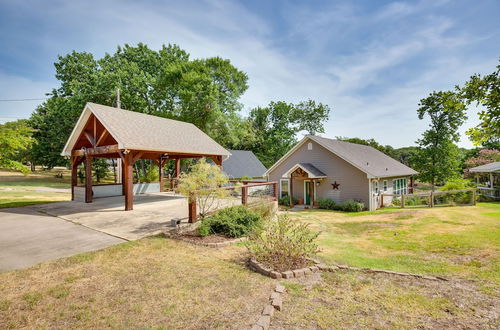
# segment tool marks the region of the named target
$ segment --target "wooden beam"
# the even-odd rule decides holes
[[[290,208],[292,208],[294,207],[293,202],[293,178],[290,174],[289,181],[289,194],[290,204]]]
[[[222,166],[222,156],[211,156],[212,159],[216,165],[221,166]]]
[[[86,156],[85,159],[85,202],[87,203],[91,203],[92,201],[92,157],[90,156]]]
[[[96,145],[96,142],[94,137],[90,135],[87,131],[85,131],[83,132],[88,141],[90,142],[93,147],[97,146]]]
[[[181,169],[180,158],[176,158],[178,159],[175,159],[175,177],[177,180],[180,176]]]
[[[125,200],[125,211],[133,210],[133,158],[131,153],[127,153],[125,156],[124,166],[123,170],[124,174],[124,181],[123,181]]]
[[[163,165],[165,164],[163,159],[160,156],[159,160],[154,161],[157,163],[157,164],[159,168],[159,176],[160,192],[164,192],[164,178]]]
[[[71,200],[74,201],[74,189],[78,182],[77,179],[77,169],[79,164],[78,163],[79,157],[72,157],[71,172]]]
[[[132,165],[138,160],[139,160],[144,153],[145,152],[140,151],[136,153],[132,159]]]
[[[109,133],[106,129],[104,129],[96,143],[96,146],[99,146],[101,143],[102,142],[108,137]]]
[[[88,156],[86,155],[93,156],[103,154],[108,154],[119,153],[120,151],[117,144],[116,145],[100,146],[98,147],[75,150],[72,151],[72,156]]]

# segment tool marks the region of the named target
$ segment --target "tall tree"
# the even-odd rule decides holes
[[[297,104],[293,104],[284,102],[272,102],[266,107],[258,107],[251,110],[250,115],[250,120],[257,140],[252,148],[252,150],[265,166],[269,167],[273,164],[297,143],[297,135],[301,132],[305,132],[312,135],[324,132],[324,123],[328,120],[330,109],[327,105],[323,105],[312,100]]]
[[[30,147],[33,142],[32,135],[33,130],[27,125],[25,119],[12,122],[8,122],[4,124],[0,124],[0,168],[12,169],[26,174],[30,171],[22,163],[21,155]]]
[[[249,124],[237,116],[242,107],[238,100],[248,87],[246,74],[233,66],[229,61],[218,57],[199,60],[190,60],[188,53],[175,45],[163,46],[158,52],[141,43],[134,47],[127,45],[118,48],[114,54],[106,54],[102,59],[95,59],[92,54],[84,52],[74,52],[60,57],[55,65],[57,78],[60,82],[60,87],[52,91],[51,98],[38,107],[32,117],[30,123],[37,131],[36,138],[38,142],[32,153],[37,162],[50,166],[65,164],[65,160],[59,155],[86,102],[94,102],[112,106],[116,105],[116,88],[120,89],[122,107],[131,110],[193,123],[210,136],[219,140],[226,148],[244,143],[248,136],[242,131],[241,127]]]
[[[430,120],[429,129],[424,132],[421,139],[417,141],[420,148],[414,160],[414,167],[420,172],[419,175],[420,180],[431,183],[434,190],[436,184],[445,182],[445,181],[458,175],[460,162],[458,148],[454,143],[459,141],[459,137],[458,128],[462,125],[466,118],[466,108],[461,99],[458,95],[450,91],[444,92],[433,92],[426,98],[421,100],[417,111],[419,120],[429,117]]]
[[[480,123],[475,127],[468,130],[467,133],[476,146],[487,143],[494,143],[498,144],[500,141],[500,63],[496,68],[497,70],[491,74],[482,77],[479,74],[473,75],[463,88],[457,88],[468,105],[474,102],[483,108],[479,113]]]

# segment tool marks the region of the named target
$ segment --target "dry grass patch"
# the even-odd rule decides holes
[[[323,280],[313,285],[299,282],[283,282],[289,291],[284,300],[285,312],[275,314],[272,324],[275,329],[319,329],[400,328],[406,329],[421,328],[492,328],[498,327],[499,300],[484,294],[466,282],[449,282],[429,281],[376,274],[369,274],[358,272],[340,271],[332,273],[322,273]]]
[[[231,247],[220,250],[207,249],[163,238],[151,238],[122,244],[105,249],[35,266],[28,269],[0,274],[0,289],[2,296],[0,303],[0,328],[18,328],[22,327],[43,328],[151,328],[248,328],[258,315],[267,299],[273,284],[272,280],[247,270],[240,257],[245,248]]]

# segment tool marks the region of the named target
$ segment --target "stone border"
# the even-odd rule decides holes
[[[211,247],[215,248],[224,247],[235,243],[247,241],[249,239],[246,237],[238,238],[221,242],[203,242],[173,235],[170,233],[166,232],[164,233],[165,237],[177,240],[195,245],[202,246]]]
[[[380,269],[364,268],[352,267],[345,265],[340,265],[328,266],[319,262],[319,261],[308,258],[311,261],[316,265],[305,268],[280,272],[274,270],[266,267],[266,266],[253,259],[249,260],[248,264],[251,269],[263,275],[276,279],[282,279],[299,278],[320,271],[329,272],[333,272],[337,270],[346,270],[361,271],[371,273],[380,273],[408,277],[413,277],[427,280],[448,281],[448,279],[438,276],[430,276],[399,272]]]
[[[263,275],[268,276],[275,279],[285,279],[298,278],[318,272],[320,269],[316,265],[299,269],[280,272],[274,270],[266,267],[266,266],[251,258],[248,263],[249,267],[253,270]]]
[[[256,323],[252,326],[251,330],[266,330],[270,328],[271,318],[274,314],[275,310],[282,311],[282,296],[286,291],[285,287],[280,284],[277,284],[274,290],[271,294],[268,303],[264,307],[259,318]]]

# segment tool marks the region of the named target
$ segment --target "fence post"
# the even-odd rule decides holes
[[[197,221],[196,203],[196,201],[190,201],[188,204],[189,217],[188,219],[189,223],[193,223]]]
[[[430,206],[431,208],[434,207],[434,193],[432,190],[430,193]]]
[[[471,192],[473,192],[472,196],[473,200],[472,203],[475,207],[476,203],[476,191],[475,189]]]
[[[247,204],[248,194],[248,187],[244,185],[242,187],[242,192],[241,196],[242,200],[242,205],[246,205]]]
[[[405,194],[403,194],[405,193],[401,194],[401,204],[402,208],[405,208]]]
[[[274,196],[277,201],[278,199],[278,183],[276,182],[273,183]]]
[[[381,203],[380,208],[383,208],[384,206],[384,194],[381,194]]]

